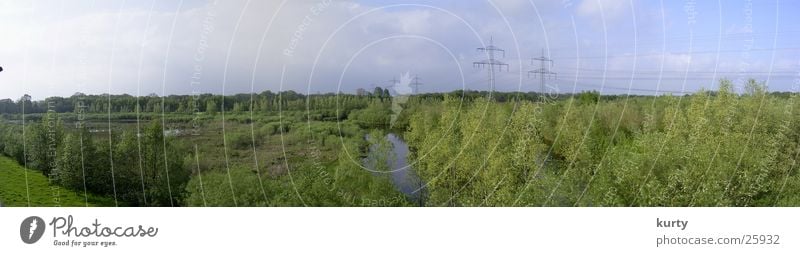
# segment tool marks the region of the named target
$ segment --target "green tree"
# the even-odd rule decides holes
[[[80,135],[67,134],[64,139],[63,146],[59,152],[57,160],[59,183],[67,188],[79,191],[84,191],[85,187],[85,169],[83,155],[85,146],[81,141]],[[88,154],[93,154],[95,151],[89,151]]]
[[[57,152],[63,139],[64,133],[62,121],[53,114],[49,113],[44,115],[42,122],[33,124],[28,127],[26,142],[30,146],[27,151],[29,164],[30,168],[42,171],[45,175],[49,175],[56,166],[56,160]]]
[[[154,120],[144,131],[140,142],[142,147],[140,163],[144,178],[145,196],[148,205],[155,206],[175,206],[180,205],[186,183],[188,181],[190,173],[184,166],[185,151],[175,146],[170,139],[164,136],[164,132],[160,120]]]
[[[206,110],[205,112],[210,115],[215,115],[218,111],[218,105],[216,101],[212,99],[211,99],[207,101],[206,106]]]

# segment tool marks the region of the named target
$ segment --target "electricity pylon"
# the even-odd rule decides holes
[[[531,64],[533,65],[535,61],[540,61],[540,68],[535,70],[529,71],[528,73],[529,77],[532,72],[536,78],[537,74],[540,78],[540,96],[543,101],[546,93],[545,88],[545,79],[553,77],[551,78],[557,79],[557,73],[549,71],[551,70],[553,64],[553,60],[545,57],[544,54],[544,49],[542,49],[542,53],[541,57],[531,59]],[[549,62],[550,66],[546,66],[546,62]]]
[[[400,83],[400,79],[399,81],[396,77],[391,78],[393,79],[386,81],[391,83],[390,86],[391,87],[393,87]]]
[[[493,38],[490,37],[489,45],[477,49],[478,51],[486,53],[488,59],[481,61],[477,62],[473,62],[473,66],[478,68],[486,66],[488,67],[488,73],[489,79],[488,81],[490,90],[493,91],[495,90],[495,80],[494,67],[499,65],[499,70],[502,71],[502,67],[505,66],[508,72],[509,65],[500,61],[495,59],[495,52],[501,52],[504,59],[505,55],[505,51],[504,50],[493,45]]]
[[[415,89],[415,91],[414,89],[415,94],[419,94],[419,85],[423,85],[423,83],[419,82],[420,78],[419,77],[415,75],[415,76],[412,81],[409,85],[413,85]]]

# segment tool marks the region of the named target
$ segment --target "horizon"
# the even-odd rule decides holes
[[[220,94],[209,93],[197,94],[179,94],[159,95],[156,93],[151,93],[140,95],[132,95],[127,93],[117,94],[99,93],[101,94],[89,94],[80,92],[76,92],[69,96],[49,96],[45,98],[37,99],[35,95],[27,95],[31,97],[31,101],[41,102],[51,98],[58,98],[67,99],[75,97],[122,97],[120,96],[137,98],[150,97],[183,97],[206,96],[219,96],[230,97],[244,95],[259,95],[267,92],[277,95],[289,92],[293,92],[302,96],[336,96],[340,95],[361,96],[372,96],[371,88],[357,88],[358,89],[366,89],[367,95],[358,95],[357,91],[351,92],[318,92],[310,93],[298,92],[293,90],[277,91],[266,90],[259,92]],[[662,91],[658,94],[617,93],[606,93],[593,89],[566,92],[550,93],[547,95],[578,95],[584,93],[598,92],[602,96],[622,96],[645,97],[674,96],[692,95],[698,93],[718,92],[718,87],[713,88],[703,88],[693,91],[680,92],[678,91]],[[460,92],[465,92],[485,94],[489,93],[510,94],[538,94],[541,92],[533,91],[499,91],[477,90],[468,89],[466,90],[458,89],[450,91],[428,92],[416,94],[398,95],[390,92],[390,97],[405,96],[412,96],[446,94]],[[800,92],[794,91],[774,91],[767,89],[767,93],[773,94],[774,93],[782,94],[787,93],[795,94]],[[20,97],[14,98],[0,98],[0,100],[11,100],[16,102],[26,95],[22,95]],[[735,94],[741,95],[746,94],[743,92],[732,92]]]

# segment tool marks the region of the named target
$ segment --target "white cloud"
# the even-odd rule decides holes
[[[624,0],[583,0],[577,7],[577,13],[581,16],[593,19],[598,22],[602,21],[603,19],[607,22],[616,20],[625,15],[629,14],[630,6],[628,1]]]

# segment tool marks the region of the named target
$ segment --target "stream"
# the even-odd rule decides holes
[[[369,147],[370,155],[363,159],[365,166],[371,169],[375,175],[382,175],[388,173],[392,182],[397,190],[405,195],[411,201],[420,206],[424,205],[425,190],[421,189],[424,185],[412,166],[408,164],[409,148],[406,142],[399,136],[393,133],[389,133],[384,137],[390,143],[391,149],[386,153],[391,154],[385,158],[387,170],[376,170],[375,161],[371,161],[370,157],[381,153],[380,145],[374,144]],[[369,134],[366,138],[369,139]]]

